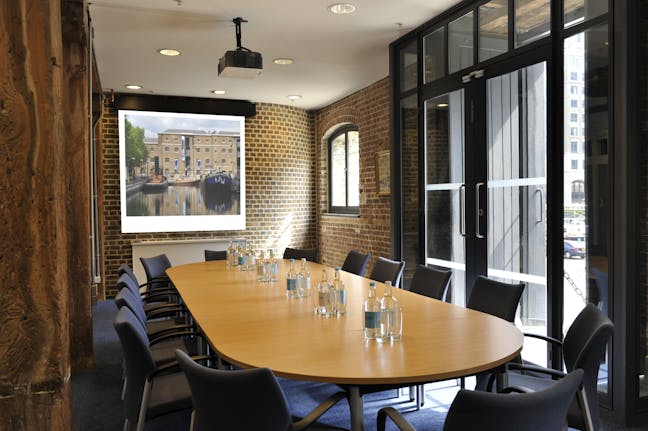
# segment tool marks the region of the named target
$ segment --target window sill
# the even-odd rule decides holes
[[[360,215],[358,214],[331,213],[327,212],[322,214],[322,218],[324,221],[335,222],[347,223],[351,222],[352,223],[360,221]]]

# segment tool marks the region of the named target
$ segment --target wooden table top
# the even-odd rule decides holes
[[[167,272],[192,315],[217,353],[228,361],[242,367],[268,367],[278,376],[306,380],[356,385],[429,382],[469,375],[496,367],[514,358],[522,349],[523,335],[514,325],[496,317],[425,297],[400,289],[393,289],[394,295],[403,310],[403,336],[401,341],[379,343],[374,341],[366,342],[363,337],[363,304],[368,293],[369,279],[340,271],[347,290],[347,313],[345,317],[326,318],[314,314],[314,294],[310,299],[288,300],[285,294],[285,276],[290,263],[279,260],[279,275],[276,283],[257,282],[256,270],[248,272],[226,267],[225,261],[204,262],[171,267]],[[313,292],[321,278],[322,265],[308,262]],[[377,297],[382,297],[384,285],[377,282]],[[334,270],[328,267],[328,277],[332,282]]]

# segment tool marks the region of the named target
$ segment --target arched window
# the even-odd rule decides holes
[[[335,131],[328,140],[329,158],[329,212],[336,213],[357,214],[359,211],[359,138],[358,127],[351,125],[346,125]]]
[[[576,180],[571,183],[571,191],[572,203],[584,203],[585,199],[585,192],[584,181],[580,180]]]

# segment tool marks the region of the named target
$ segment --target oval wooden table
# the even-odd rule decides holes
[[[500,366],[518,355],[522,348],[523,336],[514,325],[496,317],[425,297],[400,289],[393,289],[395,297],[403,309],[403,337],[399,342],[365,342],[363,335],[363,304],[368,293],[369,279],[341,271],[347,292],[347,312],[345,317],[326,318],[314,314],[315,294],[310,299],[288,300],[285,294],[285,276],[289,266],[288,261],[279,260],[278,282],[272,283],[258,283],[256,271],[249,272],[227,267],[225,261],[204,262],[171,267],[167,271],[189,311],[214,350],[224,359],[241,367],[269,367],[276,375],[288,378],[350,385],[351,426],[354,431],[363,429],[363,405],[357,386],[371,384],[413,384],[437,381],[471,375]],[[324,266],[307,261],[314,293]],[[377,282],[377,296],[382,297],[384,285]],[[333,279],[333,268],[327,267],[329,280]],[[300,263],[294,262],[298,272]]]

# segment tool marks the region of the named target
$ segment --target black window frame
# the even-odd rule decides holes
[[[348,189],[348,162],[349,158],[348,155],[349,145],[348,132],[358,132],[358,140],[359,138],[359,130],[357,126],[350,123],[339,128],[329,136],[327,144],[328,154],[328,211],[333,214],[354,215],[359,215],[359,206],[349,206],[348,203],[349,196]],[[333,172],[332,165],[332,142],[342,135],[345,135],[345,171],[347,190],[345,196],[346,206],[336,206],[332,205],[332,176]],[[358,178],[360,178],[360,172],[358,172]]]

